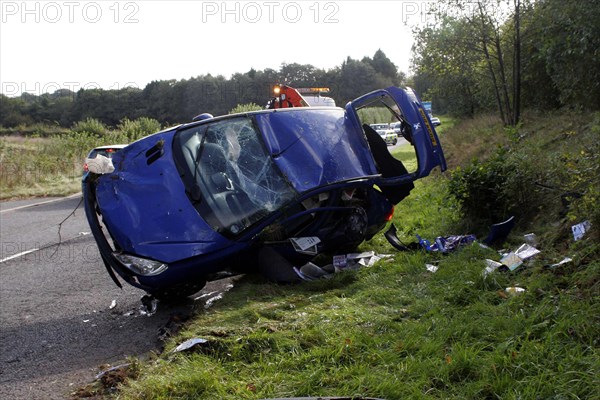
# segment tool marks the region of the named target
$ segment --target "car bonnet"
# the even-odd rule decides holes
[[[338,108],[297,108],[256,114],[255,118],[272,158],[286,178],[299,194],[334,183],[373,176],[378,173],[363,132],[356,122],[347,116],[345,110]]]

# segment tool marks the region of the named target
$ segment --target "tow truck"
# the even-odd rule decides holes
[[[330,88],[324,87],[294,88],[290,86],[282,84],[277,84],[273,89],[274,96],[267,103],[266,109],[276,109],[285,108],[304,107],[317,106],[336,107],[335,102],[331,97],[321,96],[330,92]]]

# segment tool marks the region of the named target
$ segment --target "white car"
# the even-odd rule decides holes
[[[391,130],[390,124],[369,124],[384,140],[388,145],[396,145],[398,140],[398,135],[392,128]]]
[[[436,117],[432,117],[431,119],[431,123],[435,126],[437,126],[441,125],[441,123],[440,119]]]

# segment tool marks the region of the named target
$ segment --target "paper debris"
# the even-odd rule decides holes
[[[571,227],[573,234],[575,242],[581,239],[582,239],[585,234],[591,227],[591,222],[587,220],[583,222],[575,225]]]
[[[435,273],[438,269],[439,267],[436,266],[431,264],[425,264],[426,270],[432,273]]]
[[[296,251],[300,253],[312,255],[316,255],[318,252],[317,245],[322,241],[317,237],[302,237],[298,238],[289,238]]]

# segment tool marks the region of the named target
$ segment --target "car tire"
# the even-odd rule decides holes
[[[397,139],[394,139],[393,143],[394,147],[397,143]]]

